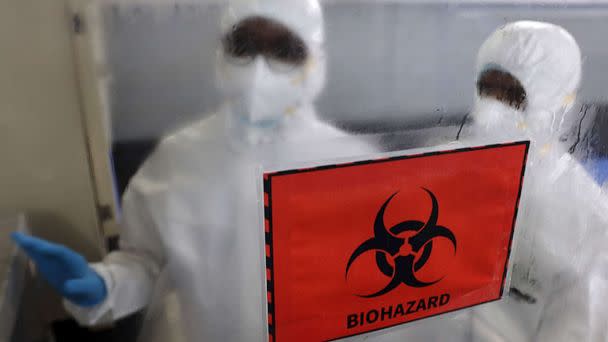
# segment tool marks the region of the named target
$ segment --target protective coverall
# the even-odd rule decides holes
[[[512,260],[514,264],[510,295],[506,301],[493,303],[473,309],[472,336],[475,341],[604,341],[606,337],[606,314],[600,299],[608,281],[606,277],[606,256],[602,246],[606,241],[606,229],[608,225],[608,205],[599,188],[579,163],[568,154],[559,137],[569,109],[575,98],[581,78],[581,54],[575,39],[561,27],[545,23],[523,21],[506,25],[490,36],[480,49],[477,66],[478,76],[491,69],[507,73],[519,81],[525,92],[525,100],[519,104],[487,96],[480,88],[472,115],[474,122],[470,134],[471,140],[479,141],[531,139],[531,147],[519,214]]]
[[[153,303],[171,292],[176,299],[180,317],[179,332],[186,341],[263,341],[266,332],[263,251],[263,230],[260,197],[261,182],[260,166],[265,165],[274,167],[293,166],[295,162],[327,160],[372,153],[371,147],[317,119],[313,103],[325,83],[325,62],[323,18],[319,3],[314,0],[244,0],[228,2],[222,18],[222,45],[217,54],[217,82],[227,102],[219,112],[166,138],[134,177],[124,197],[124,223],[120,251],[109,254],[102,262],[91,266],[104,278],[108,293],[107,299],[95,307],[82,307],[66,301],[66,306],[78,321],[85,324],[94,324],[123,317],[149,305],[164,308]],[[167,338],[144,331],[145,340]]]

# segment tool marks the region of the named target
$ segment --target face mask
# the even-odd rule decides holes
[[[225,94],[231,109],[238,119],[248,124],[258,126],[271,126],[276,124],[285,116],[293,113],[300,107],[307,97],[304,81],[306,77],[306,67],[302,66],[289,71],[276,71],[271,69],[264,57],[258,57],[252,63],[242,66],[229,63],[224,60],[221,64],[219,72],[222,81],[221,89]]]
[[[476,133],[480,135],[501,139],[531,139],[535,144],[543,145],[552,144],[557,138],[560,133],[560,128],[563,124],[563,110],[554,111],[542,110],[532,110],[520,111],[492,98],[479,98],[472,114]]]
[[[515,138],[522,135],[526,128],[523,112],[507,105],[493,98],[478,98],[474,109],[471,114],[474,124],[475,135],[491,136],[501,138]]]

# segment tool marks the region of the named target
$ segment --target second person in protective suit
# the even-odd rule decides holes
[[[505,301],[489,304],[473,310],[472,335],[475,341],[595,341],[606,334],[606,325],[594,323],[593,312],[598,312],[598,303],[591,297],[592,289],[605,287],[607,280],[601,271],[604,250],[600,241],[605,241],[608,224],[608,205],[599,188],[579,163],[574,160],[559,139],[579,86],[581,75],[581,54],[575,39],[561,27],[546,23],[524,21],[506,25],[490,36],[480,49],[477,66],[478,78],[476,103],[472,115],[474,122],[468,134],[472,141],[482,142],[531,139],[531,147],[517,226],[519,233],[515,240],[510,298]]]

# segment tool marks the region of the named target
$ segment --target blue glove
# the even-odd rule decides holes
[[[586,166],[589,171],[593,177],[598,183],[598,184],[603,185],[608,179],[608,158],[602,158],[589,161]]]
[[[89,266],[84,257],[71,250],[66,247],[52,243],[16,232],[11,235],[16,244],[20,246],[35,263],[38,271],[49,284],[64,297],[76,305],[84,307],[92,307],[104,301],[107,296],[107,291],[104,280]]]

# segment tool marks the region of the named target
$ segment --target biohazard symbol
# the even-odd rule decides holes
[[[415,274],[422,269],[428,261],[433,249],[433,241],[438,238],[444,238],[450,240],[456,252],[457,244],[455,236],[448,228],[437,225],[439,210],[438,202],[434,194],[427,189],[423,188],[431,198],[432,208],[430,216],[426,223],[412,220],[399,223],[388,230],[384,222],[384,216],[386,209],[391,201],[398,193],[392,194],[379,210],[374,223],[374,237],[365,241],[354,251],[349,260],[346,269],[346,278],[352,264],[358,257],[367,252],[375,251],[376,264],[381,272],[392,279],[388,285],[379,291],[371,294],[357,296],[365,298],[371,298],[383,295],[395,289],[401,284],[417,288],[427,287],[437,283],[444,278],[430,282],[420,281]]]

